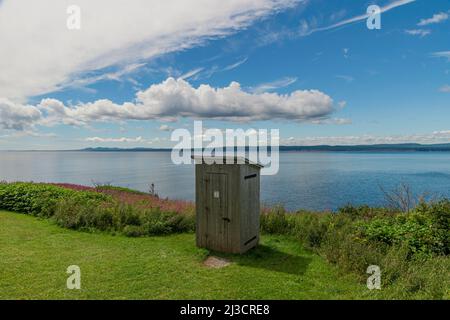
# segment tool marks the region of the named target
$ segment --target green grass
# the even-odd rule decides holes
[[[374,293],[370,292],[351,275],[340,275],[336,269],[318,256],[303,249],[297,241],[283,236],[262,236],[262,245],[244,256],[226,256],[234,262],[229,266],[221,269],[210,269],[201,264],[209,252],[195,247],[193,234],[183,234],[161,237],[131,238],[95,233],[86,233],[59,228],[50,221],[16,213],[0,212],[0,299],[346,299],[371,298]],[[77,265],[81,267],[82,279],[81,290],[66,290],[66,268],[70,265]]]

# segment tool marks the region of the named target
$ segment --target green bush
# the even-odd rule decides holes
[[[371,241],[384,243],[388,245],[397,245],[406,244],[411,254],[418,253],[431,255],[435,254],[442,255],[447,255],[449,252],[449,226],[450,206],[446,208],[442,206],[447,205],[447,201],[429,205],[423,204],[415,211],[409,214],[402,214],[387,218],[376,218],[368,222],[361,224],[362,230],[362,236]]]
[[[450,200],[444,200],[436,203],[420,203],[416,209],[409,213],[403,213],[381,208],[370,208],[366,206],[355,207],[350,205],[340,209],[335,213],[317,213],[307,212],[289,213],[279,207],[263,214],[261,220],[261,231],[268,233],[283,234],[293,236],[300,240],[304,246],[317,252],[323,256],[330,262],[338,265],[342,272],[352,272],[364,282],[367,278],[366,270],[369,265],[377,265],[381,268],[383,285],[389,288],[382,297],[419,298],[440,299],[448,297],[449,279],[449,270]]]
[[[173,233],[189,232],[194,231],[195,227],[194,219],[176,213],[170,212],[162,212],[158,209],[153,209],[145,211],[145,212],[142,218],[142,225],[147,235],[161,235]]]
[[[262,231],[271,234],[287,234],[291,233],[293,225],[289,222],[290,216],[282,206],[276,206],[268,212],[261,215],[260,223],[261,225]]]
[[[18,182],[16,183],[4,183],[0,184],[0,209],[18,212],[37,216],[50,217],[54,214],[58,201],[66,199],[72,199],[78,202],[97,202],[108,201],[112,199],[111,197],[100,193],[87,191],[75,191],[52,185],[45,184],[27,183]]]
[[[145,209],[135,206],[118,202],[108,195],[92,191],[82,191],[67,189],[53,185],[29,183],[0,183],[0,209],[49,218],[56,222],[59,226],[75,230],[92,231],[118,232],[130,236],[164,235],[173,233],[190,232],[195,231],[195,220],[193,215],[185,215],[173,212],[163,212],[158,208]],[[123,193],[125,189],[120,188]]]
[[[89,231],[112,231],[122,233],[128,236],[133,237],[160,235],[165,235],[174,233],[191,232],[195,231],[195,222],[194,217],[171,212],[161,212],[159,208],[149,209],[141,209],[128,205],[116,203],[115,205],[95,204],[91,203],[87,204],[83,204],[77,203],[72,200],[67,200],[59,203],[55,212],[54,219],[58,225],[66,228]]]
[[[68,200],[62,200],[57,205],[53,219],[59,226],[76,230],[109,231],[117,230],[115,223],[114,214],[115,212],[113,208],[105,206],[106,205],[91,202],[85,203],[80,203],[75,200],[72,199]]]
[[[338,214],[346,216],[352,220],[363,219],[367,220],[377,216],[378,217],[385,216],[389,216],[393,214],[392,210],[384,208],[372,208],[366,205],[358,206],[354,206],[350,204],[338,209]]]

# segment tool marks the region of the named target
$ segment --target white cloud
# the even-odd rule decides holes
[[[152,139],[145,141],[149,144],[157,144],[167,141],[167,139],[163,138],[156,137]]]
[[[317,120],[313,120],[312,123],[320,125],[348,125],[352,124],[352,120],[347,118],[333,118],[331,119]]]
[[[160,126],[159,129],[161,131],[165,131],[169,132],[174,130],[175,129],[167,125],[164,124]]]
[[[446,13],[444,12],[440,12],[442,13],[434,14],[432,18],[424,19],[420,20],[420,21],[418,24],[418,26],[425,26],[427,25],[440,23],[448,19],[449,17],[450,16]]]
[[[441,131],[435,131],[434,130],[433,135],[443,136],[448,135],[450,135],[450,130],[445,130]]]
[[[41,117],[42,115],[38,108],[31,106],[13,103],[12,101],[2,98],[0,98],[0,129],[20,130],[21,131],[31,128]]]
[[[355,80],[352,76],[346,75],[336,75],[335,77],[339,79],[343,80],[349,83],[353,82]]]
[[[253,88],[251,88],[251,91],[255,93],[261,93],[275,90],[289,86],[295,83],[298,79],[295,77],[284,77],[284,78],[276,80],[271,82],[259,84],[259,85]]]
[[[193,77],[198,74],[204,70],[204,68],[196,68],[196,69],[189,71],[188,72],[184,74],[179,77],[181,79],[186,80],[192,77]]]
[[[431,32],[430,30],[420,29],[413,29],[411,30],[405,30],[405,34],[406,33],[410,35],[424,37],[430,34],[431,34]]]
[[[446,85],[442,86],[439,90],[441,92],[446,93],[450,93],[450,85]]]
[[[87,138],[84,140],[88,142],[101,143],[141,143],[147,141],[140,136],[139,137],[133,138],[122,137],[120,138],[111,138],[91,137]]]
[[[0,129],[24,130],[33,128],[37,125],[45,126],[66,125],[83,126],[98,122],[121,122],[129,120],[153,120],[174,121],[180,118],[211,119],[240,122],[277,119],[293,121],[325,122],[336,109],[332,98],[317,90],[300,90],[294,91],[289,94],[267,93],[252,93],[244,91],[238,82],[232,82],[229,86],[222,88],[215,88],[208,85],[202,85],[196,88],[183,79],[169,78],[161,83],[152,85],[147,90],[136,92],[136,98],[129,102],[118,104],[106,99],[74,105],[66,105],[57,99],[44,99],[36,106],[14,103],[6,99],[0,99]],[[159,128],[164,131],[170,130],[170,126],[163,125]]]
[[[439,52],[435,52],[431,54],[432,57],[441,58],[447,58],[450,62],[450,51],[443,51]]]
[[[347,105],[347,101],[342,101],[338,102],[338,104],[339,108],[344,109]]]
[[[147,90],[137,92],[135,101],[122,104],[117,104],[109,100],[99,100],[70,107],[55,99],[45,99],[37,106],[45,115],[41,122],[47,125],[59,123],[81,125],[93,122],[105,122],[135,120],[173,120],[182,117],[236,121],[248,121],[282,119],[298,121],[308,121],[326,119],[334,111],[333,100],[327,95],[317,90],[298,90],[286,95],[282,95],[275,93],[250,93],[243,91],[239,83],[233,81],[228,87],[220,88],[214,88],[208,85],[202,85],[197,88],[192,87],[189,83],[181,79],[169,78],[161,83],[150,86]]]
[[[365,13],[348,19],[346,19],[331,25],[324,27],[317,27],[311,26],[304,20],[299,29],[299,36],[307,36],[317,32],[330,30],[344,26],[350,24],[365,20],[369,17],[369,14]],[[382,13],[384,13],[398,7],[412,3],[417,0],[395,0],[380,8]]]
[[[351,119],[343,118],[334,118],[333,121],[334,124],[341,125],[347,125],[352,124],[352,120]]]
[[[227,66],[225,68],[224,67],[222,71],[229,71],[234,69],[245,63],[248,59],[247,57],[243,59],[238,61],[237,62]]]
[[[72,79],[69,83],[63,83],[59,85],[60,89],[67,86],[76,87],[83,87],[96,82],[104,80],[110,80],[119,82],[123,81],[123,77],[132,73],[138,70],[146,65],[145,63],[132,63],[122,67],[115,71],[92,76],[91,75],[87,75],[77,78]],[[129,77],[125,79],[135,84],[135,81]]]
[[[127,1],[115,0],[42,0],[38,1],[20,0],[4,0],[0,7],[0,43],[5,50],[0,50],[0,96],[15,100],[23,100],[27,97],[51,92],[71,84],[73,80],[83,78],[83,74],[90,71],[98,71],[111,66],[119,66],[119,70],[126,66],[170,52],[182,50],[198,45],[209,39],[226,35],[246,27],[257,19],[297,4],[299,0],[164,0],[131,0]],[[66,10],[69,5],[78,5],[81,9],[81,30],[71,31],[66,28],[67,15]]]
[[[230,71],[237,68],[248,60],[248,58],[244,58],[244,59],[238,61],[230,65],[226,66],[222,68],[217,65],[213,65],[213,66],[208,68],[202,67],[197,68],[186,73],[178,77],[184,80],[190,79],[195,80],[206,79],[211,77],[216,73],[228,71]]]

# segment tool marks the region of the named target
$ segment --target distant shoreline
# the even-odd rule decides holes
[[[342,145],[332,146],[328,145],[308,146],[279,146],[279,152],[450,152],[450,143],[446,144],[388,144],[366,145]],[[0,150],[0,152],[170,152],[173,150],[169,148],[119,148],[97,147],[95,148],[90,148],[67,150]],[[245,151],[249,151],[247,147]]]

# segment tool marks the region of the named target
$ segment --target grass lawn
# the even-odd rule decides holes
[[[338,274],[337,270],[315,254],[305,251],[296,241],[280,236],[263,236],[260,247],[243,256],[226,256],[234,263],[221,269],[206,268],[202,263],[209,252],[195,247],[194,234],[182,234],[163,237],[129,238],[104,234],[92,234],[64,229],[56,226],[49,221],[15,213],[0,212],[0,299],[342,299],[371,298],[371,293],[351,275],[345,276]],[[81,269],[81,290],[66,290],[66,270],[69,265],[78,265]]]

